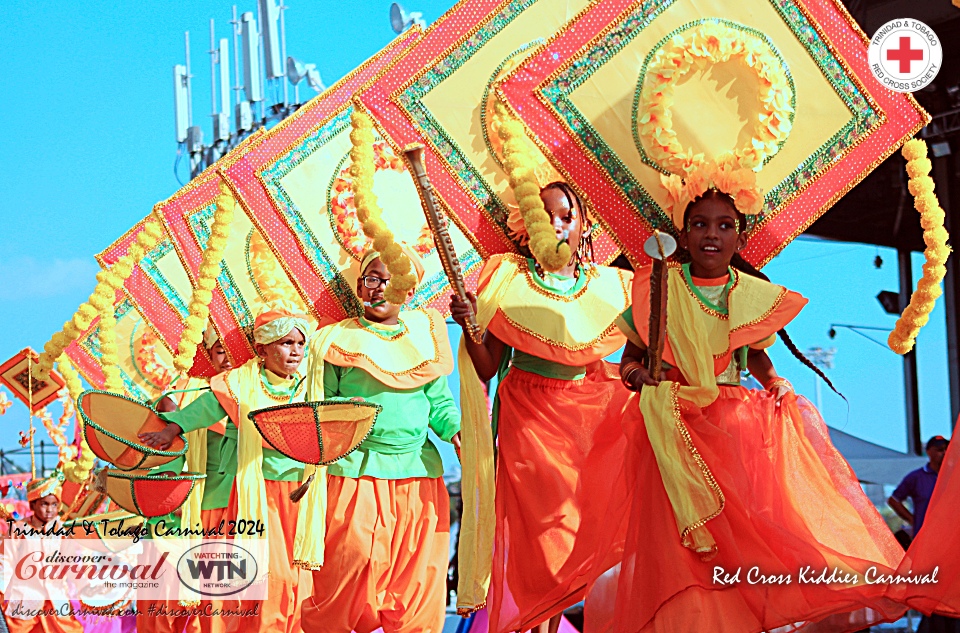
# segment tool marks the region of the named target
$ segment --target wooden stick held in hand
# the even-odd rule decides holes
[[[428,224],[433,234],[439,256],[445,273],[457,297],[470,305],[460,264],[443,215],[439,208],[432,185],[427,177],[423,161],[424,146],[418,143],[414,143],[405,147],[402,154],[412,174],[419,193]],[[467,320],[467,334],[474,343],[482,344],[482,336],[474,314],[472,312]]]

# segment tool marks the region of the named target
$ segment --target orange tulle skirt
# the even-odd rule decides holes
[[[720,387],[720,398],[703,410],[681,400],[681,413],[696,446],[726,497],[722,514],[707,523],[719,551],[709,562],[682,545],[675,518],[634,396],[626,407],[623,422],[633,448],[629,457],[633,501],[613,620],[606,627],[590,626],[591,631],[611,629],[621,632],[681,632],[742,633],[798,630],[829,617],[833,633],[863,629],[873,623],[898,619],[906,609],[886,596],[885,583],[868,584],[866,576],[893,573],[904,553],[861,487],[851,469],[831,443],[823,419],[810,403],[789,393],[778,407],[772,394],[735,387]]]
[[[894,598],[927,615],[935,613],[955,618],[960,617],[960,524],[956,510],[960,504],[960,436],[956,435],[960,427],[958,423],[938,475],[938,480],[921,529],[911,544],[898,571],[898,575],[917,580],[917,583],[903,582],[891,585],[889,594]],[[936,578],[930,577],[936,571]]]
[[[583,599],[594,566],[612,566],[619,560],[626,527],[627,488],[621,472],[627,444],[621,426],[621,412],[629,394],[620,382],[616,365],[597,363],[589,367],[585,378],[574,381],[549,378],[512,368],[498,388],[499,408],[496,490],[496,536],[490,596],[490,632],[524,630],[545,620]],[[598,551],[604,551],[604,559],[598,559]]]

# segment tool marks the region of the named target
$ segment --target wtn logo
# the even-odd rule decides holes
[[[198,561],[188,560],[186,562],[189,574],[193,580],[215,580],[220,581],[224,580],[247,579],[247,560],[240,560],[238,564],[228,560],[215,561],[211,560],[202,560]],[[212,578],[215,571],[216,573],[216,578]]]
[[[257,581],[262,579],[257,559],[253,552],[231,542],[214,540],[206,542],[188,549],[179,559],[177,565],[177,573],[182,586],[202,596],[219,597],[242,594],[245,599],[264,599],[266,583]]]

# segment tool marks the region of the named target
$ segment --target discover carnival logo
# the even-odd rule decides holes
[[[260,561],[266,560],[268,547],[265,539],[243,539],[242,546],[231,540],[213,539],[146,539],[134,544],[132,539],[91,539],[79,538],[27,539],[6,539],[0,558],[0,591],[8,601],[67,601],[78,598],[88,605],[109,605],[121,600],[171,600],[229,597],[240,600],[261,600],[267,598],[266,568]]]
[[[908,18],[889,21],[877,30],[870,42],[868,49],[868,62],[875,77],[886,87],[897,92],[906,93],[918,91],[931,83],[941,68],[943,52],[941,43],[935,32],[927,25],[920,21]]]

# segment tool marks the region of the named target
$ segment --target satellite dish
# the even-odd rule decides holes
[[[397,34],[401,34],[411,26],[418,23],[421,27],[426,25],[421,12],[413,12],[407,13],[398,3],[394,2],[390,8],[390,19],[392,30]]]
[[[318,93],[325,91],[326,87],[323,83],[319,71],[316,69],[314,64],[307,64],[306,67],[307,68],[306,77],[308,83],[312,89]]]
[[[288,57],[286,61],[286,74],[288,79],[291,84],[296,85],[303,79],[306,73],[306,70],[303,63],[292,57]]]
[[[286,76],[292,85],[297,86],[302,80],[306,79],[309,86],[318,93],[323,92],[326,88],[322,81],[321,76],[315,64],[306,64],[299,61],[292,57],[288,57],[286,64]]]

